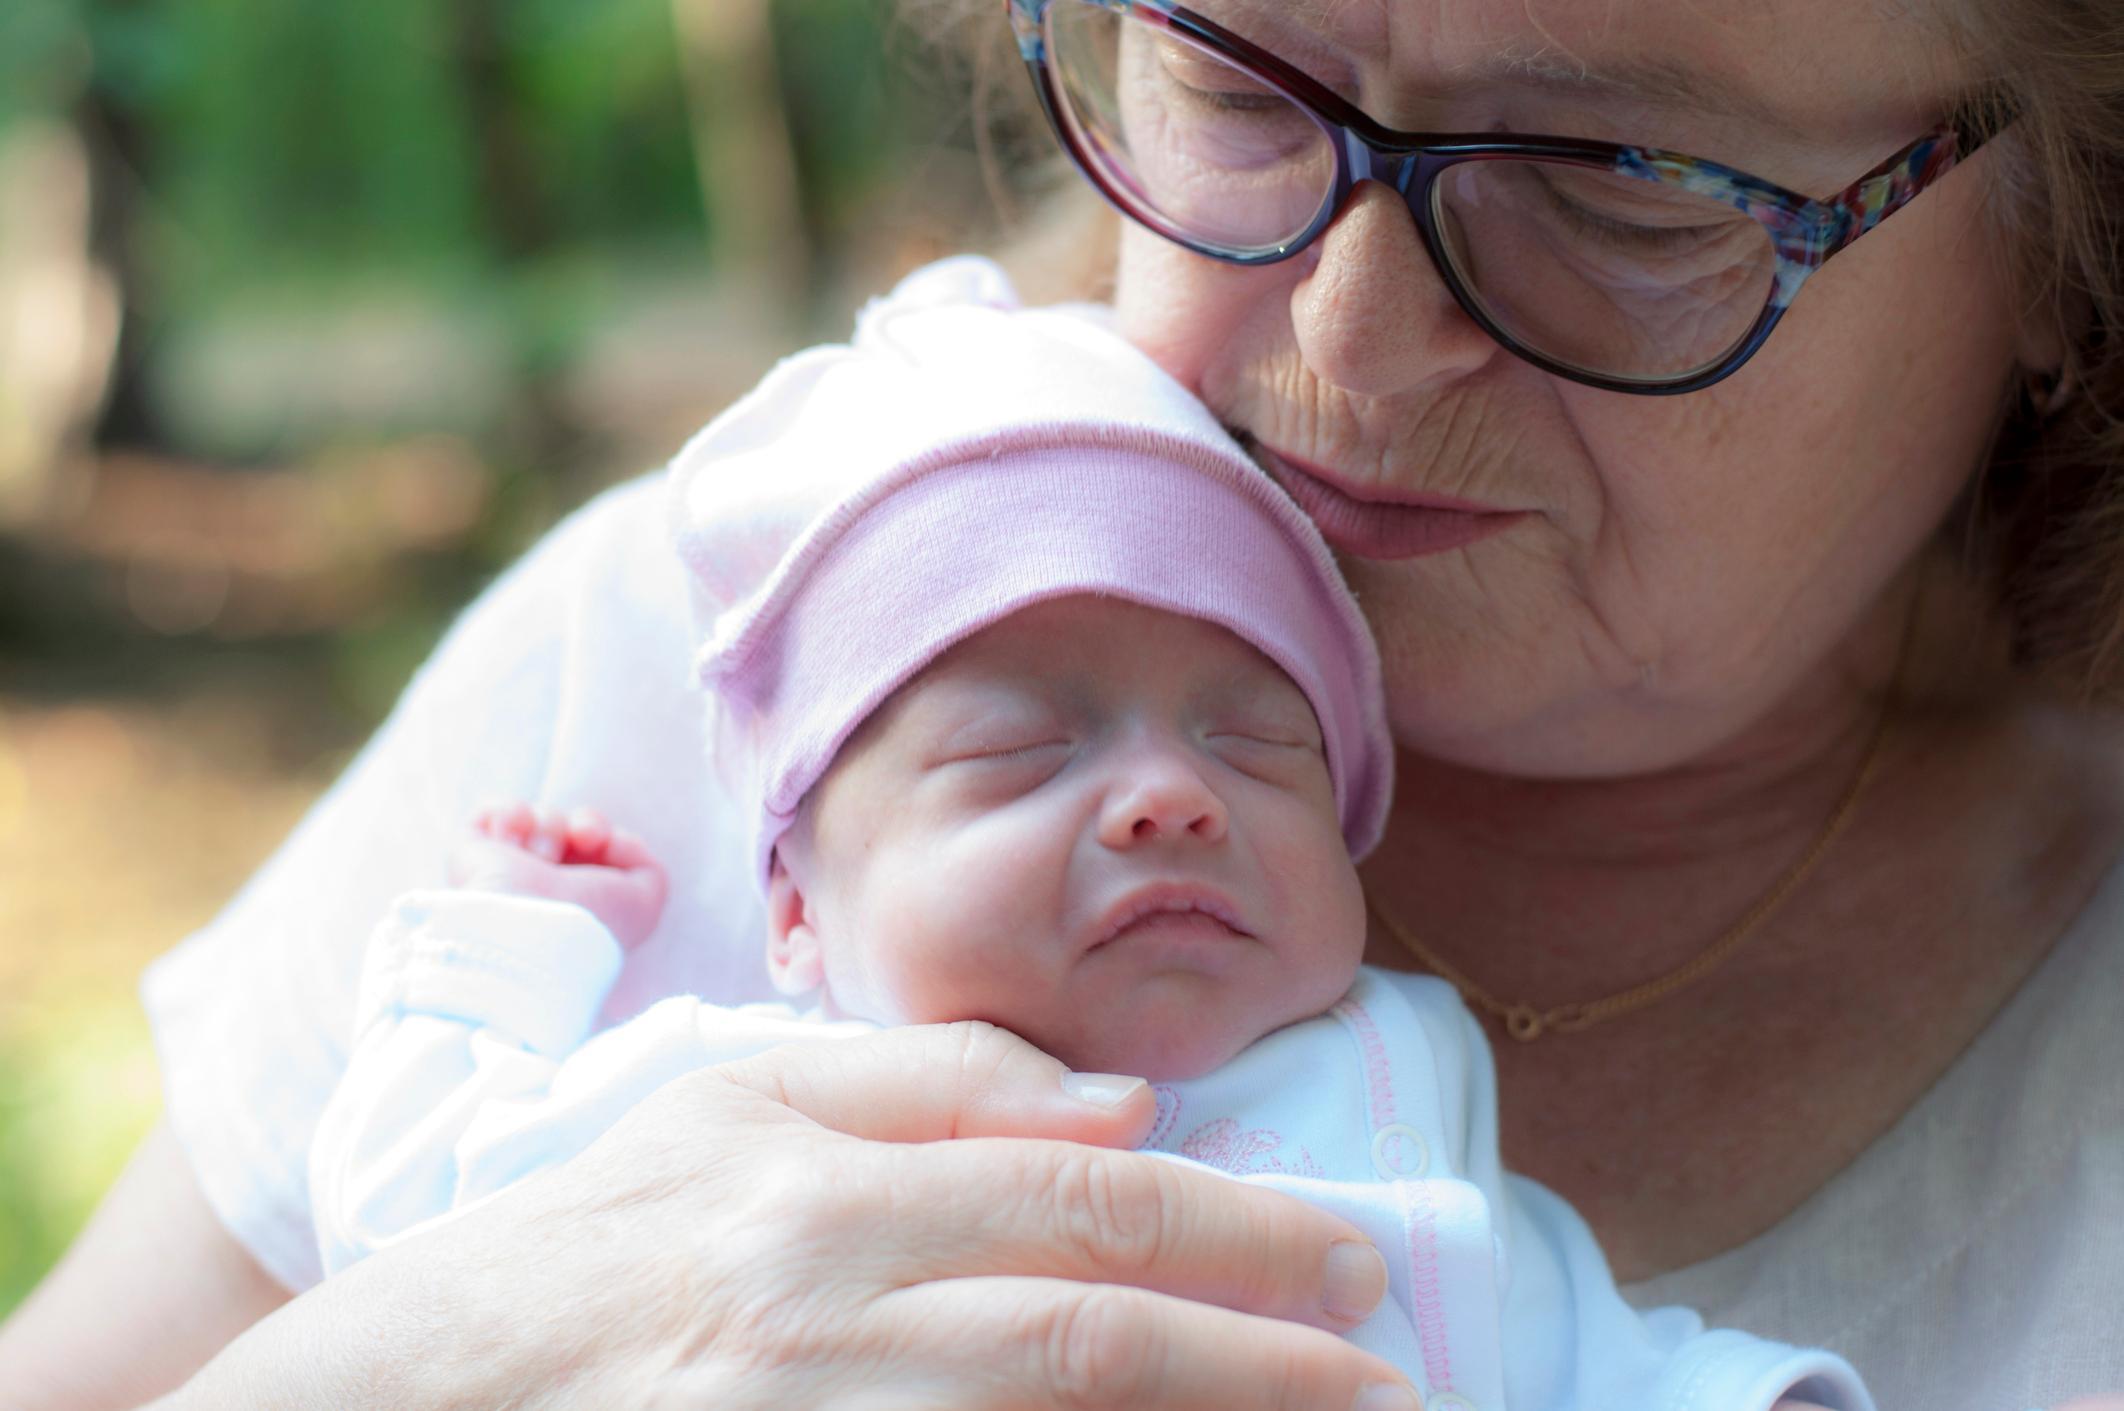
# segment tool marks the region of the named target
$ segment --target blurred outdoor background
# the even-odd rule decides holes
[[[844,331],[859,300],[932,256],[967,247],[1002,252],[1033,296],[1068,285],[1071,226],[1041,217],[1045,180],[1000,182],[1045,141],[1022,122],[994,130],[976,121],[977,87],[1021,77],[967,62],[938,24],[897,20],[892,0],[376,0],[347,5],[275,5],[262,0],[0,0],[0,1315],[15,1304],[69,1241],[160,1105],[136,984],[144,964],[211,916],[360,744],[455,611],[545,526],[604,486],[653,467],[782,352]]]

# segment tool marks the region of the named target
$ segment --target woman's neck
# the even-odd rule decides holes
[[[1374,906],[1495,993],[1542,1007],[1609,994],[1671,970],[1711,945],[1787,874],[1820,838],[1877,748],[1886,762],[1905,757],[1914,725],[1947,717],[1975,718],[2003,709],[2013,690],[2004,636],[1988,625],[1981,597],[1944,566],[1930,564],[1894,589],[1810,677],[1744,729],[1694,758],[1652,772],[1608,778],[1523,778],[1484,772],[1406,751],[1397,759],[1396,803],[1384,841],[1363,869]],[[1853,834],[1910,826],[1878,764],[1847,820]],[[1846,844],[1839,837],[1820,863],[1828,873]]]
[[[1493,992],[1544,1007],[1619,990],[1687,962],[1725,931],[1817,842],[1876,746],[1886,700],[1878,691],[1846,690],[1786,711],[1704,757],[1656,773],[1615,779],[1528,779],[1491,774],[1404,752],[1397,762],[1396,804],[1384,842],[1364,870],[1375,906]],[[1855,804],[1852,827],[1881,812],[1873,782]]]
[[[2114,859],[2124,834],[2124,776],[2116,726],[2089,713],[2058,709],[2014,682],[1999,651],[1972,652],[1980,620],[1943,610],[1929,591],[1877,766],[1843,830],[1800,884],[1719,966],[1684,989],[1588,1029],[1518,1045],[1490,1026],[1497,1041],[1506,1160],[1578,1204],[1627,1278],[1704,1258],[1767,1228],[1867,1146],[1929,1087],[2046,953]],[[1500,1000],[1543,1008],[1598,999],[1660,977],[1704,952],[1780,879],[1817,839],[1861,764],[1883,695],[1824,688],[1708,757],[1655,775],[1604,781],[1511,779],[1405,758],[1387,839],[1362,869],[1374,906]],[[1421,968],[1378,926],[1367,959],[1398,968]],[[1815,1135],[1807,1144],[1777,1139],[1801,1120]]]

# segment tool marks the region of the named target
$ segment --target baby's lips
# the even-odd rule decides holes
[[[1159,914],[1200,914],[1210,917],[1238,935],[1251,936],[1236,904],[1219,889],[1195,882],[1167,881],[1134,888],[1105,910],[1093,932],[1092,950],[1103,946],[1140,921]]]

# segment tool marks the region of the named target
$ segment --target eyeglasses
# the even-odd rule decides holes
[[[1404,196],[1438,275],[1467,314],[1512,354],[1564,378],[1623,393],[1670,394],[1702,389],[1731,374],[1762,345],[1806,279],[1830,258],[1930,186],[1985,139],[1960,122],[1934,129],[1831,198],[1816,200],[1714,162],[1659,150],[1548,136],[1391,131],[1284,61],[1170,0],[1008,0],[1011,23],[1051,127],[1083,175],[1124,215],[1195,253],[1239,265],[1271,264],[1295,256],[1324,231],[1360,181],[1379,180]]]

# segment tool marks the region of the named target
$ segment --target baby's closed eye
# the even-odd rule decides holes
[[[926,769],[954,791],[991,803],[1029,793],[1059,774],[1074,754],[1078,741],[1075,736],[1048,720],[991,721],[953,732],[929,753]]]
[[[1206,742],[1211,753],[1228,767],[1247,777],[1280,788],[1295,788],[1324,773],[1325,757],[1318,740],[1295,736],[1241,731],[1224,731],[1210,735]]]
[[[1274,724],[1236,724],[1217,728],[1208,732],[1208,738],[1214,741],[1224,741],[1278,748],[1301,750],[1320,753],[1322,746],[1318,736],[1293,728],[1282,727]]]
[[[1280,700],[1266,700],[1247,705],[1229,706],[1210,715],[1202,725],[1206,738],[1215,741],[1321,753],[1323,749],[1322,737],[1309,709],[1288,707]]]
[[[1031,712],[1021,715],[990,715],[962,722],[937,734],[926,754],[928,767],[1011,760],[1070,749],[1075,735],[1060,722]]]
[[[1074,742],[1066,738],[1051,737],[1019,743],[1001,741],[957,753],[938,762],[942,764],[983,765],[1009,765],[1061,759],[1072,749]]]

